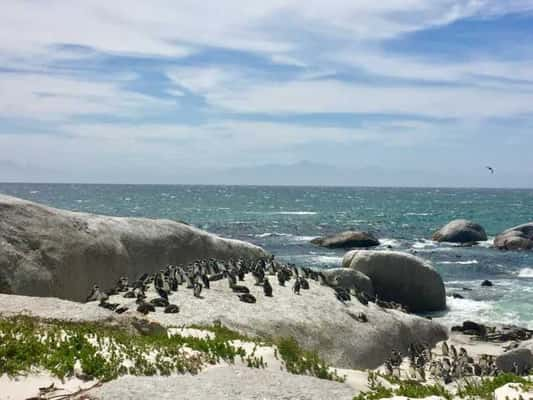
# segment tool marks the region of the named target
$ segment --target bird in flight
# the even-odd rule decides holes
[[[490,174],[494,174],[494,172],[495,172],[493,168],[489,166],[486,166],[486,168],[492,173]]]

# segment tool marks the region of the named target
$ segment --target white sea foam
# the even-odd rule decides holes
[[[282,211],[278,212],[272,212],[269,214],[288,215],[316,215],[317,213],[318,212],[306,211]]]
[[[431,213],[409,212],[408,212],[403,215],[405,216],[428,216],[432,215]]]
[[[395,248],[401,247],[401,243],[399,240],[390,238],[381,238],[380,240],[379,238],[380,244],[381,246],[386,247],[390,247],[388,246]]]
[[[479,242],[477,244],[478,246],[486,248],[492,248],[494,244],[494,237],[489,237],[488,240]]]
[[[342,261],[343,257],[335,256],[330,256],[323,255],[319,256],[315,256],[311,258],[317,263],[326,264],[336,264],[340,266],[340,265]]]
[[[249,214],[253,214],[272,215],[316,215],[317,213],[318,212],[310,211],[249,211],[244,213]]]
[[[447,306],[447,310],[444,314],[440,315],[435,314],[433,315],[436,321],[449,326],[460,324],[464,321],[472,319],[473,314],[476,316],[476,321],[484,322],[489,320],[489,315],[493,309],[492,304],[488,302],[471,300],[472,299],[457,299],[450,296],[446,298]]]
[[[450,264],[467,265],[476,264],[480,263],[478,261],[474,259],[475,260],[457,261],[443,261],[437,263],[439,264]]]
[[[36,194],[40,192],[41,191],[36,190],[32,190],[28,193],[32,194]]]
[[[518,273],[518,277],[523,278],[533,278],[533,268],[522,268]]]
[[[413,244],[411,247],[415,249],[419,249],[434,248],[438,246],[437,242],[425,239],[421,239]]]
[[[315,236],[299,236],[287,233],[271,232],[266,232],[264,233],[252,235],[257,238],[279,237],[283,237],[288,239],[292,241],[299,242],[309,241],[317,237]]]

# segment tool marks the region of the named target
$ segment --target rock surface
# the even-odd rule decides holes
[[[377,246],[380,244],[379,240],[371,234],[367,232],[355,231],[346,231],[331,236],[315,238],[316,239],[311,240],[311,243],[319,246],[331,248],[365,248]]]
[[[153,272],[169,264],[185,263],[200,258],[215,257],[221,259],[236,257],[255,258],[266,254],[261,248],[245,242],[221,238],[183,223],[166,220],[157,220],[138,218],[122,218],[71,212],[52,208],[13,197],[0,195],[0,292],[38,296],[51,296],[75,300],[84,300],[91,286],[96,283],[104,290],[112,286],[121,275],[126,275],[133,279],[143,272]]]
[[[531,222],[526,224],[520,225],[509,229],[497,235],[494,241],[494,247],[504,250],[529,250],[533,249],[533,222]]]
[[[364,292],[370,297],[373,298],[375,294],[372,282],[370,278],[361,272],[348,268],[333,268],[331,269],[323,270],[321,271],[326,279],[328,285],[335,287],[341,287],[349,290],[353,289]]]
[[[433,234],[432,239],[439,242],[466,243],[478,242],[487,240],[486,232],[482,226],[474,222],[462,219],[458,219],[450,222]]]
[[[525,341],[520,344],[518,348],[506,352],[500,355],[496,359],[497,367],[506,372],[514,372],[514,364],[516,363],[520,371],[527,371],[533,368],[533,339]]]
[[[215,400],[261,400],[265,399],[274,400],[283,400],[287,399],[304,400],[328,399],[335,400],[348,400],[353,398],[355,391],[346,384],[324,380],[312,377],[297,375],[281,372],[241,367],[213,367],[195,376],[189,375],[166,377],[134,377],[126,376],[105,384],[100,388],[90,392],[91,396],[99,400],[146,399],[148,393],[150,398],[160,399]]]
[[[445,309],[446,305],[445,288],[441,277],[433,268],[430,263],[418,257],[401,252],[393,251],[356,250],[346,253],[343,259],[343,267],[355,269],[370,277],[373,284],[376,295],[384,300],[397,302],[405,306],[412,312],[420,312],[437,311]]]
[[[217,321],[230,328],[249,335],[293,337],[305,348],[318,351],[319,355],[334,366],[341,368],[375,368],[384,362],[395,348],[406,353],[408,345],[414,342],[425,342],[433,344],[447,337],[447,329],[440,325],[427,319],[391,310],[384,310],[372,303],[365,307],[353,297],[351,301],[342,303],[336,299],[333,289],[310,280],[310,290],[301,290],[301,295],[294,295],[291,285],[283,287],[273,283],[273,297],[264,296],[262,287],[253,285],[253,276],[247,276],[245,281],[238,283],[246,285],[258,301],[254,304],[243,303],[229,288],[226,280],[211,282],[211,288],[202,290],[202,299],[194,297],[192,291],[183,287],[169,296],[170,303],[180,306],[179,314],[166,314],[159,308],[157,312],[148,314],[147,318],[164,326],[210,325]],[[12,315],[18,309],[28,309],[29,313],[41,316],[51,313],[55,319],[70,319],[74,315],[99,319],[117,314],[99,307],[94,303],[79,303],[59,301],[55,310],[48,301],[41,310],[41,301],[31,297],[8,295],[0,295],[0,314],[9,311]],[[130,308],[120,318],[142,317],[136,310],[135,299],[126,299],[119,295],[110,297],[109,302],[124,304]],[[360,322],[356,316],[363,312],[369,320],[365,323]],[[147,301],[155,297],[157,293],[149,291]]]

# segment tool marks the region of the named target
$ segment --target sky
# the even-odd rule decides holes
[[[2,0],[0,16],[0,181],[127,183],[190,183],[514,187],[533,187],[533,0],[305,0],[194,0],[110,1]]]

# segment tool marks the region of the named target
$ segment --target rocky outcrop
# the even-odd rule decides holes
[[[176,314],[164,314],[162,307],[146,316],[151,321],[166,326],[210,325],[217,321],[232,329],[248,335],[267,337],[294,337],[303,348],[317,351],[322,358],[338,368],[374,368],[382,364],[390,355],[394,348],[406,354],[408,345],[415,342],[433,344],[447,337],[447,329],[431,320],[393,310],[385,310],[371,303],[364,307],[353,295],[351,301],[342,303],[335,297],[334,290],[309,279],[310,289],[300,291],[300,295],[293,294],[291,282],[283,287],[271,280],[273,288],[273,297],[265,297],[262,286],[255,286],[253,276],[249,273],[240,284],[245,285],[256,299],[256,304],[243,303],[231,290],[226,280],[211,282],[211,288],[202,290],[202,298],[196,298],[191,290],[182,286],[169,296],[170,303],[178,305],[181,310]],[[136,310],[135,299],[127,299],[120,295],[111,296],[109,302],[122,304],[130,309],[120,315],[100,307],[95,303],[78,303],[55,299],[43,299],[11,295],[0,295],[0,314],[12,315],[25,309],[28,314],[45,318],[49,315],[55,319],[90,318],[94,321],[102,320],[107,317],[124,319],[141,316]],[[151,289],[146,293],[148,300],[158,297],[157,293]],[[360,314],[365,314],[367,322],[361,322]],[[53,307],[52,301],[57,301],[57,306]]]
[[[342,267],[354,269],[363,273],[371,279],[376,295],[383,300],[396,302],[405,306],[412,312],[423,312],[444,310],[446,306],[445,289],[442,279],[429,262],[415,256],[401,252],[391,251],[355,250],[345,254]]]
[[[348,268],[334,268],[321,271],[325,278],[328,285],[335,287],[341,287],[350,290],[354,289],[358,291],[366,293],[371,298],[375,296],[373,285],[371,279],[367,276],[359,271]]]
[[[497,235],[494,241],[494,247],[504,250],[533,250],[533,222],[531,222],[526,224],[520,225],[509,229]]]
[[[355,231],[346,231],[331,236],[316,238],[310,241],[311,243],[319,246],[331,248],[365,248],[377,246],[380,244],[379,240],[371,234],[367,232]]]
[[[291,399],[306,400],[352,400],[355,391],[344,383],[334,382],[307,376],[296,375],[285,372],[232,366],[210,368],[197,375],[184,374],[179,376],[163,377],[140,377],[126,376],[105,384],[90,393],[91,398],[98,400],[143,400],[148,398],[165,399],[213,400],[243,400],[258,399],[281,400]]]
[[[450,222],[433,234],[432,239],[439,242],[464,243],[470,243],[482,241],[487,241],[487,234],[482,226],[474,222],[462,219],[458,219]]]
[[[109,288],[122,275],[127,275],[132,279],[141,273],[155,271],[166,265],[185,263],[199,258],[214,257],[221,259],[236,257],[256,258],[266,254],[261,248],[245,242],[221,238],[186,224],[172,221],[137,218],[122,218],[71,212],[52,208],[13,197],[0,195],[0,292],[40,296],[52,296],[75,300],[84,300],[90,288],[95,283],[104,289]]]
[[[523,373],[533,368],[533,340],[528,340],[520,344],[518,348],[506,352],[500,355],[496,359],[496,364],[498,368],[505,372],[514,372],[517,367],[519,373]]]

